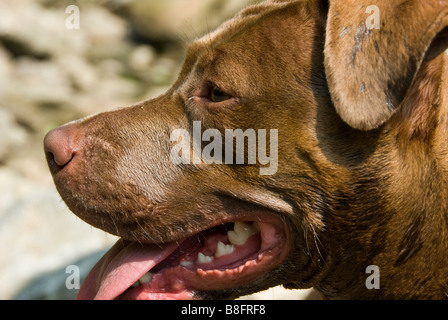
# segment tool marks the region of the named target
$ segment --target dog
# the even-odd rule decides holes
[[[78,299],[231,299],[279,285],[289,288],[314,288],[326,299],[447,299],[448,291],[448,95],[447,87],[448,2],[432,0],[328,0],[272,0],[248,7],[215,31],[193,42],[187,51],[184,65],[171,89],[159,97],[124,108],[91,116],[54,129],[45,136],[44,150],[57,189],[70,210],[89,224],[121,238],[89,273],[78,294]],[[243,143],[255,134],[256,144],[243,144],[243,152],[226,147],[243,132]],[[270,155],[272,167],[263,174],[261,169],[269,169],[263,155]]]

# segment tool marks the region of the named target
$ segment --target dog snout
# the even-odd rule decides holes
[[[60,170],[69,164],[73,158],[75,154],[74,149],[72,143],[72,133],[69,127],[60,127],[55,129],[54,129],[47,134],[44,140],[44,147],[45,153],[47,160],[49,166],[52,171]]]

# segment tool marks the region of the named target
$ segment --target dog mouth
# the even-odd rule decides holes
[[[186,239],[166,244],[146,244],[120,239],[93,268],[86,278],[78,294],[77,299],[110,300],[114,299],[127,300],[183,300],[199,298],[199,292],[222,290],[236,288],[251,283],[279,265],[286,257],[290,244],[288,233],[285,223],[278,216],[270,215],[262,220],[241,220],[230,222],[225,222],[200,232]]]

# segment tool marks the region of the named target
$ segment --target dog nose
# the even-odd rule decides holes
[[[46,136],[44,140],[44,149],[48,163],[51,168],[56,168],[61,169],[67,165],[72,159],[74,155],[74,151],[71,144],[72,138],[70,131],[66,127],[61,127],[53,130],[49,132]]]

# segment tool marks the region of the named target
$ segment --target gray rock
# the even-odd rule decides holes
[[[26,144],[27,138],[27,132],[21,127],[19,125],[14,117],[11,113],[4,109],[0,109],[0,162],[5,162],[9,159],[12,154],[21,148]]]
[[[162,1],[146,0],[129,0],[125,1],[115,0],[110,0],[109,5],[118,11],[124,12],[124,16],[128,19],[137,33],[150,41],[157,42],[164,42],[168,41],[177,42],[181,41],[188,42],[214,29],[225,20],[233,16],[237,11],[251,3],[258,2],[255,0],[230,0],[226,1],[218,0],[166,0]]]
[[[79,290],[79,288],[67,286],[66,282],[72,283],[70,279],[68,279],[72,273],[68,267],[62,267],[62,268],[37,275],[26,283],[23,286],[13,298],[15,300],[74,300]],[[81,284],[91,269],[106,252],[106,250],[100,250],[78,260],[73,262],[68,266],[74,266],[80,269],[80,277],[79,281]]]
[[[0,242],[2,246],[0,261],[0,299],[11,299],[39,275],[59,269],[64,269],[82,257],[111,246],[117,239],[99,230],[94,229],[70,213],[61,200],[50,180],[34,181],[18,174],[10,169],[0,168]]]

